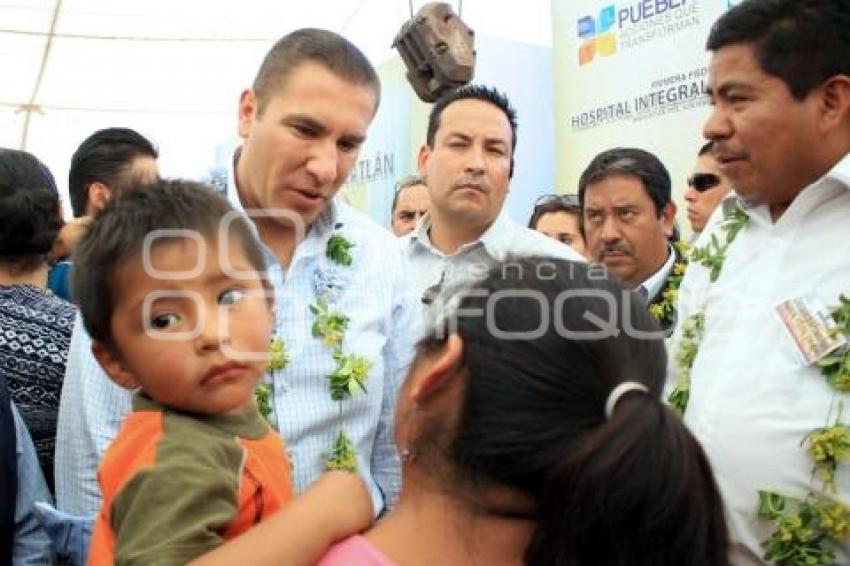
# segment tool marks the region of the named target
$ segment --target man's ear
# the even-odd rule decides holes
[[[452,334],[437,353],[432,354],[428,362],[428,367],[418,375],[410,390],[410,394],[415,403],[421,403],[438,392],[449,383],[451,377],[457,374],[457,369],[461,364],[463,349],[463,339],[456,334]]]
[[[238,135],[243,139],[249,137],[253,122],[256,117],[257,109],[257,101],[254,91],[250,89],[246,89],[241,93],[239,102],[238,113]]]
[[[427,178],[426,172],[427,164],[429,158],[432,150],[426,143],[421,146],[418,153],[417,163],[418,167],[418,172],[420,176]]]
[[[112,192],[108,185],[97,181],[90,184],[87,191],[87,206],[88,210],[99,211],[105,207],[112,195]]]
[[[120,386],[130,390],[138,388],[140,384],[133,374],[126,368],[121,359],[116,356],[111,349],[101,342],[96,340],[91,345],[93,355],[105,372],[114,382]]]
[[[664,230],[667,237],[670,238],[673,234],[675,226],[675,218],[677,210],[675,203],[671,201],[666,204],[663,208],[661,218]]]
[[[821,131],[825,133],[833,130],[845,128],[850,117],[850,78],[846,75],[836,75],[827,80],[820,88],[822,90],[820,104],[820,121]]]

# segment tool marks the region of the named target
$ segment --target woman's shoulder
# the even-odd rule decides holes
[[[327,552],[318,562],[318,566],[393,566],[393,562],[376,547],[364,537],[360,535],[355,535],[339,542],[330,548]]]
[[[9,328],[19,328],[19,324],[25,324],[31,332],[36,327],[43,327],[45,331],[56,334],[52,339],[69,343],[77,311],[74,305],[46,290],[27,285],[0,286],[0,317],[5,318]],[[11,322],[17,320],[17,325]]]

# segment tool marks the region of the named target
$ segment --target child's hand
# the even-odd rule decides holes
[[[239,564],[307,566],[315,564],[328,548],[341,539],[356,534],[370,526],[373,517],[371,498],[365,484],[357,474],[335,471],[325,473],[308,488],[302,495],[273,515],[240,536],[228,541],[215,550],[192,562],[193,566],[211,566]]]
[[[333,536],[333,540],[338,540],[365,530],[372,524],[373,514],[371,497],[366,485],[358,474],[340,471],[331,471],[325,473],[314,482],[302,496],[305,501],[309,500],[311,508],[321,513],[325,524]]]

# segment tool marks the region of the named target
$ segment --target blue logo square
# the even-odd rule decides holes
[[[600,10],[599,17],[599,28],[598,33],[603,33],[610,29],[614,25],[615,21],[615,6],[612,4]]]
[[[595,23],[594,19],[590,16],[585,16],[577,21],[578,27],[578,37],[582,39],[587,39],[592,37],[596,34],[595,27]]]

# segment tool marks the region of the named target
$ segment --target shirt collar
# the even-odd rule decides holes
[[[479,238],[471,242],[464,244],[452,255],[456,255],[478,246],[483,246],[487,253],[496,260],[501,260],[508,248],[513,230],[514,224],[507,212],[503,209],[497,217]],[[417,226],[409,237],[410,245],[423,247],[440,256],[446,256],[433,245],[430,239],[431,213],[427,212],[420,220]]]
[[[805,187],[796,197],[789,210],[796,204],[799,208],[801,202],[811,199],[818,199],[823,198],[823,189],[830,187],[837,188],[837,190],[850,190],[850,153],[847,153],[823,176]],[[738,195],[733,190],[722,201],[723,212],[725,218],[737,204],[752,218],[756,218],[768,224],[774,224],[770,217],[769,206],[749,202]]]
[[[668,254],[667,259],[660,269],[654,273],[642,283],[639,287],[643,287],[646,291],[648,300],[652,300],[662,288],[667,277],[672,269],[676,259],[676,255],[672,245],[668,244]]]
[[[846,190],[850,190],[850,151],[841,159],[835,165],[824,177],[836,181]]]

